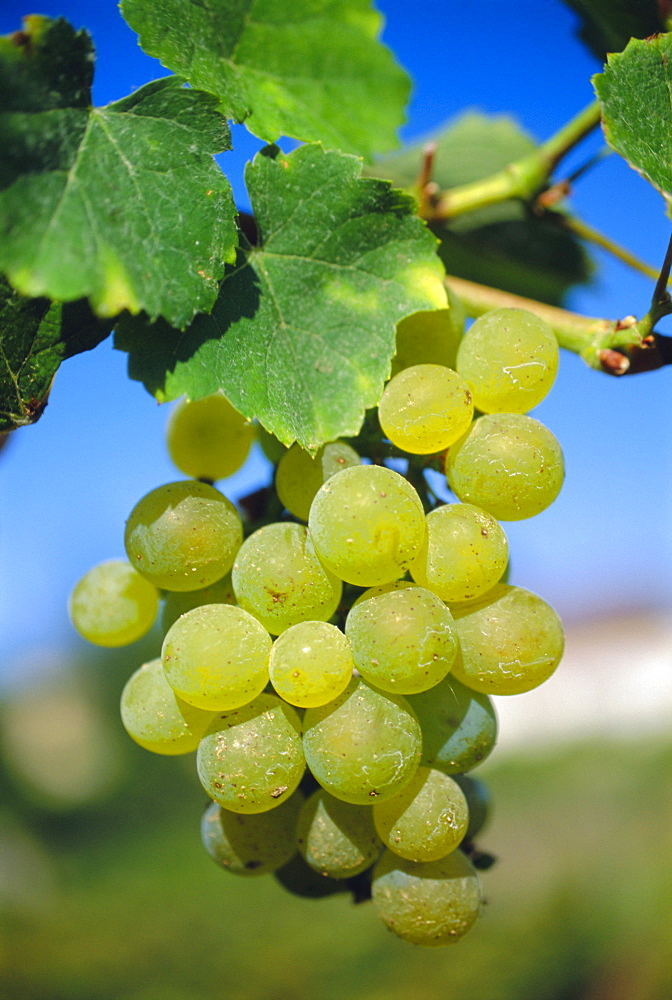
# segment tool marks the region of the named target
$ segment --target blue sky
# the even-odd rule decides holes
[[[168,412],[126,376],[126,357],[107,343],[68,362],[59,370],[46,414],[39,423],[16,434],[0,458],[0,629],[3,651],[0,684],[17,678],[25,662],[37,663],[51,649],[79,644],[66,617],[67,593],[92,564],[123,553],[123,523],[136,500],[155,485],[180,477],[166,456],[163,435]],[[668,607],[672,593],[672,553],[669,370],[618,380],[589,371],[579,359],[563,352],[559,378],[550,396],[535,412],[558,436],[567,458],[567,482],[557,502],[538,518],[505,526],[511,543],[515,582],[541,594],[568,618],[628,607]],[[467,107],[513,115],[536,139],[546,138],[592,99],[590,76],[600,68],[574,37],[575,16],[557,0],[420,0],[380,0],[387,21],[384,38],[416,81],[404,138],[422,135]],[[670,232],[661,197],[614,155],[580,182],[571,201],[578,214],[655,265],[662,259]],[[95,103],[105,104],[166,71],[142,53],[112,2],[44,2],[30,7],[10,1],[0,9],[0,34],[18,29],[22,13],[61,14],[92,31],[98,54],[94,92]],[[653,284],[598,252],[598,270],[592,284],[573,293],[568,305],[584,313],[613,317],[646,312]],[[238,125],[233,132],[234,152],[226,154],[226,170],[243,205],[242,168],[261,144]],[[264,483],[268,470],[259,457],[220,487],[233,498]]]

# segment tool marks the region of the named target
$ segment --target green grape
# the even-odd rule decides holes
[[[226,809],[238,813],[251,814],[264,812],[279,806],[291,796],[298,786],[305,771],[305,759],[302,747],[300,719],[296,710],[274,695],[262,693],[251,703],[229,712],[217,715],[200,743],[197,755],[198,775],[208,795]]]
[[[145,635],[150,629],[157,615],[159,599],[158,590],[125,560],[115,559],[100,563],[87,572],[76,585],[69,599],[69,612],[73,625],[80,634],[89,641],[100,646],[115,647],[126,645]]]
[[[422,730],[423,744],[422,763],[450,775],[472,770],[488,757],[495,745],[498,727],[495,709],[488,695],[469,689],[462,684],[451,674],[429,691],[407,697],[418,718]]]
[[[166,593],[161,618],[161,624],[164,634],[168,631],[181,615],[195,608],[208,604],[235,604],[236,600],[231,579],[231,574],[227,573],[224,577],[207,587],[198,590],[186,591],[171,591]]]
[[[368,805],[393,795],[411,778],[419,762],[421,751],[421,732],[416,718],[404,697],[379,691],[358,678],[353,678],[345,692],[328,705],[307,709],[304,718],[304,750],[309,768],[319,783],[335,797],[357,805]]]
[[[348,883],[344,880],[338,880],[323,876],[310,867],[303,857],[297,852],[287,864],[274,872],[274,879],[289,892],[298,897],[316,899],[348,891]]]
[[[508,561],[508,543],[505,533],[497,521],[483,510],[470,504],[453,503],[439,506],[427,515],[427,534],[424,544],[410,568],[413,579],[421,586],[430,590],[444,601],[457,602],[468,600],[487,592],[500,580]]]
[[[143,497],[133,509],[126,523],[125,544],[129,560],[139,572],[157,586],[166,590],[187,591],[201,589],[219,580],[230,570],[242,540],[242,524],[235,507],[225,496],[212,486],[196,481],[178,481],[158,487]]]
[[[129,678],[121,694],[121,719],[126,730],[133,740],[146,749],[158,754],[174,755],[195,751],[203,735],[213,719],[213,712],[194,707],[177,696],[166,680],[161,659],[157,658],[142,666]]]
[[[162,650],[163,666],[168,682],[178,696],[199,708],[215,711],[225,711],[238,708],[250,702],[260,694],[268,682],[268,664],[272,642],[267,632],[257,620],[242,608],[225,604],[213,604],[195,608],[181,616],[169,630],[164,639]]]
[[[425,519],[421,501],[413,486],[400,474],[381,466],[362,465],[343,470],[331,477],[316,494],[309,514],[309,529],[318,555],[333,573],[346,582],[360,586],[369,587],[391,582],[403,575],[421,547],[425,533]]]
[[[310,866],[323,875],[338,879],[348,878],[361,872],[370,867],[381,853],[383,846],[376,832],[370,806],[353,804],[337,799],[324,790],[320,788],[307,799],[301,810],[296,829],[296,837],[300,852]]]
[[[490,694],[503,695],[523,693],[536,687],[549,678],[562,658],[564,643],[562,624],[556,613],[542,598],[523,588],[499,584],[485,596],[461,608],[457,605],[452,608],[460,643],[460,650],[453,669],[454,676],[469,688]]]
[[[271,652],[269,664],[270,680],[277,694],[293,705],[305,708],[323,705],[331,701],[344,691],[352,676],[354,665],[349,641],[336,626],[320,621],[305,621],[290,627],[275,640]]]
[[[457,651],[457,639],[450,611],[438,597],[424,588],[413,586],[380,594],[353,606],[346,620],[345,631],[350,643],[355,666],[366,680],[380,689],[400,694],[411,694],[431,688],[444,678],[453,665]]]
[[[279,441],[277,437],[268,431],[260,424],[255,424],[257,440],[265,456],[272,464],[277,465],[281,458],[287,452],[287,447]]]
[[[360,464],[360,457],[355,450],[342,441],[336,441],[323,446],[313,458],[297,444],[292,445],[281,458],[277,469],[275,483],[277,494],[286,509],[296,517],[304,521],[308,520],[310,508],[315,495],[324,482],[337,472]]]
[[[481,315],[464,334],[457,353],[457,370],[470,386],[476,407],[483,412],[527,413],[545,397],[553,385],[559,365],[559,351],[557,341],[552,329],[546,321],[525,309],[515,308],[498,308]]]
[[[201,399],[192,401],[183,400],[173,409],[167,427],[167,445],[170,457],[179,470],[187,476],[212,481],[228,477],[238,470],[245,462],[255,435],[254,425],[235,409],[220,391]]]
[[[417,585],[410,581],[400,580],[389,583],[369,588],[359,595],[352,604],[353,608],[365,601],[385,593],[416,587]]]
[[[550,505],[560,492],[564,476],[564,463],[560,446],[550,430],[533,418],[520,414],[503,413],[483,416],[474,421],[467,435],[449,449],[446,459],[446,473],[449,485],[459,499],[480,507],[499,520],[519,520],[536,515]]]
[[[233,586],[239,604],[257,618],[271,634],[277,635],[293,625],[307,620],[326,621],[335,613],[341,597],[342,584],[322,563],[315,551],[311,538],[305,526],[287,522],[275,522],[259,529],[247,538],[237,554],[232,573]]]
[[[411,454],[428,454],[441,451],[451,445],[466,432],[472,420],[474,410],[471,393],[465,381],[453,370],[440,365],[423,364],[407,368],[397,374],[387,383],[378,407],[380,425],[387,438],[397,447]]]
[[[477,873],[461,851],[453,851],[444,858],[431,862],[414,862],[401,858],[389,850],[384,852],[373,871],[372,900],[379,915],[391,930],[404,940],[414,944],[431,947],[452,944],[461,938],[475,923],[481,908],[481,887]]]
[[[482,781],[470,775],[460,774],[455,774],[454,779],[462,790],[466,800],[469,812],[469,821],[464,839],[469,840],[477,836],[481,831],[489,818],[491,807],[491,796],[487,785]]]
[[[392,375],[413,365],[422,364],[436,364],[455,369],[456,365],[457,350],[464,327],[465,311],[460,300],[448,290],[450,309],[441,309],[417,312],[400,321],[397,325],[396,336],[396,353],[392,360]]]
[[[272,872],[286,864],[293,856],[296,850],[296,825],[301,808],[305,800],[298,789],[277,808],[260,813],[244,814],[230,811],[213,802],[206,809],[201,820],[201,839],[206,851],[214,861],[227,871],[237,875],[254,876]]]
[[[409,783],[391,799],[374,805],[372,811],[376,831],[383,842],[394,853],[407,860],[427,862],[439,860],[457,848],[466,834],[469,817],[467,802],[460,786],[449,776],[438,770],[420,766]]]

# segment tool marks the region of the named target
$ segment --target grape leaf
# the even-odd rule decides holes
[[[237,264],[228,268],[213,313],[198,317],[183,334],[163,323],[147,324],[139,317],[124,317],[116,332],[116,346],[130,353],[129,371],[162,401],[184,394],[196,399],[221,388],[237,409],[250,418],[255,417],[286,445],[296,441],[312,452],[327,440],[357,434],[366,408],[378,403],[395,348],[395,324],[417,310],[446,307],[446,295],[434,238],[413,212],[413,200],[384,181],[361,178],[361,162],[350,155],[324,151],[320,145],[311,143],[286,156],[276,147],[265,148],[246,169],[246,181],[258,228],[260,242],[255,247],[243,240]]]
[[[578,36],[596,57],[604,63],[608,52],[619,52],[624,48],[631,37],[643,38],[665,29],[665,19],[670,13],[670,0],[564,0],[565,4],[575,11],[580,17],[580,25],[577,31]]]
[[[367,156],[398,146],[396,131],[402,123],[411,85],[407,75],[395,62],[389,50],[377,40],[383,22],[380,14],[371,8],[370,0],[211,0],[207,3],[195,0],[124,0],[120,8],[129,25],[138,33],[143,49],[198,88],[217,95],[227,116],[245,124],[253,134],[269,143],[283,135],[304,140],[320,140],[326,146]]]
[[[607,142],[662,193],[667,203],[669,213],[672,200],[672,66],[672,32],[644,40],[631,40],[623,52],[610,56],[605,71],[592,79],[602,106],[603,126]]]
[[[63,304],[44,298],[26,298],[16,293],[4,279],[0,278],[0,431],[7,431],[36,421],[46,405],[53,377],[61,361],[68,357],[94,347],[111,332],[112,320],[103,321],[96,318],[85,301]]]
[[[0,269],[22,294],[68,301],[88,297],[99,316],[112,316],[125,309],[164,316],[177,326],[187,324],[197,311],[210,309],[215,300],[225,261],[232,258],[237,240],[234,205],[229,184],[212,157],[214,153],[230,147],[228,127],[212,96],[186,88],[175,76],[150,83],[127,98],[103,108],[90,108],[93,55],[90,38],[63,21],[34,16],[25,20],[25,31],[0,39],[0,140],[4,155],[0,171]]]
[[[563,213],[548,211],[541,216],[520,200],[510,199],[460,216],[450,221],[432,224],[432,229],[441,241],[439,252],[448,273],[553,304],[560,304],[568,287],[587,280],[591,271],[589,260],[580,242],[565,228]],[[380,160],[368,173],[390,178],[395,185],[412,188],[418,176],[426,143],[432,140],[437,146],[433,178],[442,190],[484,178],[515,160],[532,152],[536,145],[510,117],[489,116],[476,112],[468,112],[429,135],[397,153]]]

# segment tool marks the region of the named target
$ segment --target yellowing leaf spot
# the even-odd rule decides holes
[[[102,290],[92,296],[92,303],[99,316],[115,316],[124,309],[128,309],[132,313],[138,313],[141,308],[124,266],[113,251],[108,246],[104,253],[104,281]]]

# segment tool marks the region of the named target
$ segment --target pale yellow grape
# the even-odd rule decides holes
[[[468,687],[492,695],[518,694],[535,688],[551,676],[561,659],[564,647],[562,623],[553,608],[537,595],[525,589],[500,583],[480,599],[463,606],[453,606],[455,625],[460,641],[460,650],[453,668],[454,676]]]
[[[460,500],[480,507],[499,520],[518,520],[534,516],[548,507],[559,494],[564,478],[564,461],[560,446],[551,431],[534,418],[521,414],[503,413],[483,416],[474,421],[468,433],[449,449],[446,459],[446,473],[449,485]]]
[[[373,818],[376,830],[384,844],[397,855],[412,861],[435,861],[444,857],[457,848],[465,836],[468,827],[469,815],[466,798],[458,784],[444,772],[421,765],[409,783],[390,800],[373,805]]]
[[[222,578],[230,570],[242,539],[242,523],[234,505],[214,487],[197,481],[178,481],[158,487],[147,494],[135,505],[126,523],[125,544],[129,560],[138,571],[158,587],[168,590],[185,591],[203,588]]]
[[[415,582],[430,590],[445,602],[458,602],[472,599],[488,591],[500,580],[508,561],[508,543],[505,533],[495,518],[474,505],[455,503],[437,507],[427,515],[427,534],[424,544],[410,570]]]
[[[470,386],[476,407],[484,413],[504,412],[515,413],[526,413],[541,402],[553,385],[559,365],[559,347],[553,331],[546,321],[525,309],[515,308],[501,308],[490,311],[479,317],[465,333],[459,347],[457,357],[457,370]]]
[[[465,321],[465,310],[459,298],[447,288],[450,308],[417,312],[405,318],[398,323],[396,333],[396,353],[392,360],[392,375],[405,368],[418,364],[438,364],[455,369],[458,346],[462,335]]]
[[[338,879],[351,877],[369,868],[381,853],[383,846],[374,826],[372,811],[369,806],[356,805],[337,799],[323,789],[318,789],[307,799],[301,810],[296,827],[296,839],[301,855],[314,870],[325,876]]]
[[[342,582],[323,565],[314,549],[312,540],[305,526],[289,522],[276,522],[259,529],[247,538],[238,552],[232,571],[233,586],[238,603],[257,618],[270,633],[278,635],[288,628],[302,621],[326,621],[334,614],[340,601],[342,590]]]
[[[256,619],[243,609],[233,605],[215,604],[198,607],[182,615],[169,630],[165,637],[162,648],[163,666],[168,682],[178,696],[199,708],[215,711],[235,709],[250,702],[260,694],[268,682],[268,664],[272,642],[268,633]]]
[[[304,718],[304,749],[308,766],[318,782],[334,796],[357,805],[371,805],[375,801],[391,797],[411,778],[419,763],[421,751],[421,734],[418,722],[408,703],[403,697],[376,690],[360,678],[353,678],[348,687],[338,698],[324,706],[307,709]]]
[[[464,434],[472,421],[474,408],[471,393],[467,384],[456,372],[443,366],[424,364],[407,368],[397,374],[387,383],[378,407],[379,421],[384,434],[396,447],[411,454],[429,454],[444,450]]]
[[[404,940],[414,944],[430,947],[448,945],[457,941],[472,927],[479,915],[482,901],[480,881],[476,872],[461,850],[453,851],[444,858],[431,862],[415,862],[403,859],[387,849],[373,869],[372,898],[375,909],[390,929]]]
[[[69,612],[73,625],[82,636],[92,643],[107,647],[116,647],[126,645],[140,638],[149,631],[157,615],[159,598],[157,588],[137,572],[125,559],[115,559],[100,563],[87,572],[76,585],[69,599]]]
[[[194,707],[178,697],[166,680],[161,658],[157,658],[142,666],[129,678],[121,694],[121,716],[124,727],[133,740],[144,748],[158,754],[176,755],[195,751],[204,733],[212,721],[214,713]]]
[[[304,708],[315,707],[330,702],[344,691],[352,677],[354,665],[350,645],[346,637],[336,626],[320,621],[305,621],[290,627],[275,640],[270,655],[269,668],[270,680],[277,694],[293,705]]]
[[[213,802],[206,809],[201,820],[201,837],[203,845],[211,858],[226,871],[240,876],[255,876],[273,872],[290,861],[296,851],[296,823],[305,798],[299,788],[277,808],[260,813],[244,814],[230,811]]]
[[[208,604],[235,604],[236,600],[231,579],[231,574],[227,573],[224,577],[207,587],[198,590],[188,591],[170,591],[165,594],[163,608],[161,616],[161,624],[164,635],[181,615],[195,608]]]
[[[424,588],[412,586],[379,594],[353,606],[346,620],[345,631],[350,644],[355,665],[364,678],[379,689],[405,695],[425,691],[439,683],[451,669],[457,652],[457,636],[450,611],[437,596]]]
[[[167,445],[170,456],[177,468],[187,476],[213,481],[230,476],[242,466],[246,459],[255,435],[254,425],[235,409],[220,391],[201,399],[181,402],[172,410],[167,427]]]
[[[321,447],[314,458],[297,444],[292,445],[280,459],[276,474],[275,485],[278,496],[286,509],[297,518],[307,521],[314,496],[326,480],[340,470],[360,464],[360,457],[355,450],[342,441],[335,441]]]
[[[296,710],[274,695],[264,693],[249,704],[216,717],[200,743],[197,756],[197,768],[200,780],[208,795],[226,809],[247,814],[260,813],[277,807],[290,797],[297,787],[305,770],[305,759],[302,746],[300,718]]]
[[[328,568],[342,580],[360,586],[369,587],[392,582],[402,576],[419,551],[425,536],[425,518],[421,501],[413,486],[400,474],[381,466],[362,465],[343,470],[331,477],[316,494],[309,516],[309,531],[319,556]]]

